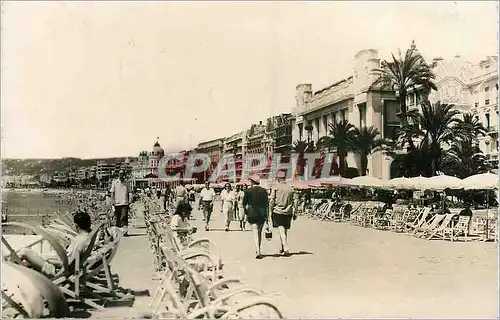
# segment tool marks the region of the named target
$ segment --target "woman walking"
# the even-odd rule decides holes
[[[233,203],[234,203],[236,196],[235,192],[232,189],[230,183],[226,183],[225,185],[225,189],[221,192],[222,208],[222,213],[225,215],[226,219],[226,225],[225,232],[229,231],[230,223],[235,220]]]
[[[245,192],[243,202],[246,209],[247,220],[251,226],[256,253],[255,258],[260,260],[262,257],[261,251],[262,233],[265,224],[267,223],[268,217],[269,200],[267,191],[259,185],[261,179],[257,176],[253,176],[249,178],[251,185]]]
[[[241,231],[245,230],[246,218],[245,210],[243,202],[245,193],[244,189],[246,189],[246,185],[238,185],[236,189],[236,198],[235,203],[236,215],[235,215],[240,224],[240,229]]]

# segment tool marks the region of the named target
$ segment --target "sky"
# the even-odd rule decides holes
[[[388,58],[389,53],[407,49],[414,39],[419,50],[429,60],[435,57],[452,58],[458,53],[472,62],[497,53],[497,4],[493,2],[185,2],[15,2],[2,3],[1,90],[2,158],[33,158],[137,156],[140,150],[151,150],[157,136],[166,153],[194,147],[200,142],[232,135],[270,116],[292,111],[295,101],[295,86],[300,83],[312,83],[314,91],[352,74],[354,55],[361,49],[378,49],[380,58]]]

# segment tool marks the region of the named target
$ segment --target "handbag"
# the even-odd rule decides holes
[[[268,227],[267,229],[266,227],[265,233],[265,237],[267,240],[271,240],[272,238],[272,230]]]

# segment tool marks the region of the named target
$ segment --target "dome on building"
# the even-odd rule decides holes
[[[160,145],[158,141],[157,140],[153,147],[153,149],[151,153],[151,156],[156,157],[163,157],[164,155],[164,150]]]

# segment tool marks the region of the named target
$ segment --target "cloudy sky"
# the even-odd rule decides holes
[[[354,54],[361,49],[376,48],[383,58],[400,48],[405,50],[414,39],[418,48],[429,59],[438,56],[450,58],[459,53],[473,62],[497,52],[497,10],[495,2],[345,2],[283,2],[275,3],[253,2],[198,2],[194,3],[154,2],[143,3],[123,2],[4,2],[2,13],[2,156],[9,158],[85,157],[134,156],[141,150],[150,150],[157,135],[167,151],[191,147],[202,141],[233,134],[271,115],[290,111],[294,104],[295,86],[299,83],[313,83],[313,91],[351,74]]]

